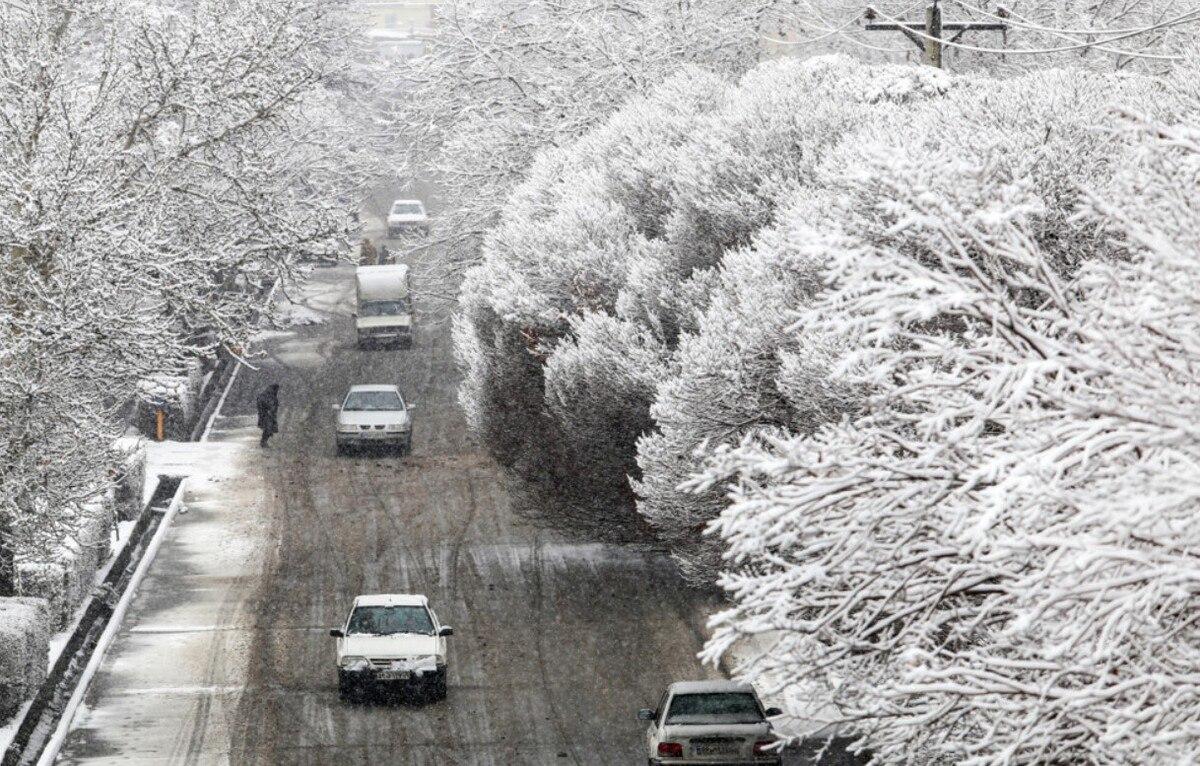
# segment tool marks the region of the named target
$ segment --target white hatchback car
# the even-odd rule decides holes
[[[428,216],[421,200],[406,199],[398,199],[393,202],[386,219],[388,237],[396,237],[408,232],[427,233],[429,226]]]
[[[339,455],[346,454],[351,448],[377,446],[389,447],[404,453],[412,452],[412,412],[414,405],[405,402],[397,386],[380,384],[376,385],[356,385],[351,387],[340,405],[333,405],[338,412],[336,430],[336,450]]]
[[[768,718],[782,714],[778,708],[764,708],[751,684],[731,681],[674,682],[663,694],[657,709],[643,709],[638,712],[639,720],[650,721],[646,736],[649,766],[665,766],[669,764],[744,766],[780,766],[782,758]]]
[[[330,634],[337,638],[337,666],[339,694],[345,700],[356,693],[392,687],[422,691],[433,700],[447,697],[447,637],[453,634],[452,627],[440,624],[424,595],[398,594],[378,594],[357,596],[343,627],[331,630]]]

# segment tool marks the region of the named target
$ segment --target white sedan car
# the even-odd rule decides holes
[[[397,237],[407,233],[427,233],[429,226],[428,216],[421,200],[404,199],[394,200],[386,219],[388,237]]]
[[[343,627],[329,631],[337,640],[336,660],[340,695],[344,700],[360,693],[390,687],[421,690],[432,700],[447,697],[447,637],[453,634],[452,627],[440,624],[424,595],[396,594],[379,594],[357,596]]]
[[[352,448],[376,446],[389,447],[404,453],[411,452],[412,442],[412,416],[413,405],[405,402],[397,386],[381,384],[377,385],[356,385],[351,387],[340,405],[333,405],[338,412],[336,430],[336,448],[339,455],[345,454]]]
[[[751,684],[731,681],[674,682],[663,694],[657,709],[639,710],[638,719],[650,722],[646,736],[649,766],[666,766],[670,764],[744,766],[780,766],[782,758],[768,718],[782,714],[778,708],[764,708]]]

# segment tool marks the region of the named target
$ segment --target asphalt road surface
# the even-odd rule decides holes
[[[268,379],[282,383],[285,403],[281,435],[264,467],[273,501],[266,510],[276,546],[264,562],[246,684],[260,692],[243,695],[230,728],[231,761],[251,763],[563,764],[638,763],[644,758],[635,709],[652,704],[664,683],[705,674],[693,657],[701,646],[704,609],[663,558],[569,537],[531,524],[514,513],[496,467],[470,439],[456,402],[456,374],[447,326],[421,326],[412,350],[356,351],[350,319],[351,271],[341,268],[318,273],[315,294],[336,297],[339,313],[281,348],[261,375],[245,377],[227,409],[249,414],[255,390]],[[449,698],[441,703],[345,704],[335,695],[334,640],[318,632],[275,627],[338,626],[355,594],[377,592],[426,593],[442,621],[457,629],[450,646]],[[416,405],[413,455],[336,458],[333,449],[331,407],[352,383],[397,383]]]
[[[683,585],[667,558],[646,551],[574,537],[514,511],[497,467],[471,439],[456,403],[457,375],[447,326],[420,322],[412,349],[358,351],[353,343],[351,267],[319,268],[297,299],[326,321],[263,340],[261,370],[243,370],[218,417],[215,448],[236,447],[236,460],[188,496],[189,515],[178,517],[67,739],[63,763],[209,763],[604,764],[645,763],[636,708],[651,706],[669,681],[716,676],[695,660],[709,603]],[[425,593],[443,622],[452,625],[448,700],[427,704],[414,700],[338,701],[331,628],[342,623],[354,595],[377,592]],[[335,457],[332,408],[350,384],[396,382],[416,405],[413,454]],[[264,452],[254,443],[253,398],[268,381],[282,384],[281,432]]]

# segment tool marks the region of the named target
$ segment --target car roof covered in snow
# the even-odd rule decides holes
[[[671,683],[669,690],[674,694],[723,693],[754,693],[754,689],[751,684],[743,682],[727,680],[713,680],[711,681],[688,681]]]
[[[358,596],[355,600],[355,606],[427,606],[428,602],[426,596],[414,594],[367,594]]]
[[[357,385],[352,385],[349,390],[350,393],[359,392],[386,391],[400,392],[398,386],[390,384],[359,384]]]

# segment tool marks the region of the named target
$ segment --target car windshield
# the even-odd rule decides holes
[[[404,203],[396,202],[392,208],[392,214],[403,215],[416,215],[424,212],[420,203]]]
[[[433,635],[434,631],[432,621],[427,609],[421,606],[361,606],[354,609],[349,622],[347,634],[392,635],[390,634],[414,634]]]
[[[357,391],[349,394],[346,399],[342,408],[345,411],[392,411],[404,409],[403,401],[395,391]]]
[[[764,720],[763,714],[757,701],[753,694],[742,692],[732,693],[712,693],[678,694],[673,697],[665,723],[670,724],[695,724],[728,723],[732,724],[757,723]]]
[[[359,310],[360,316],[366,317],[389,316],[401,315],[409,312],[408,300],[395,300],[393,301],[372,301],[361,304]]]

